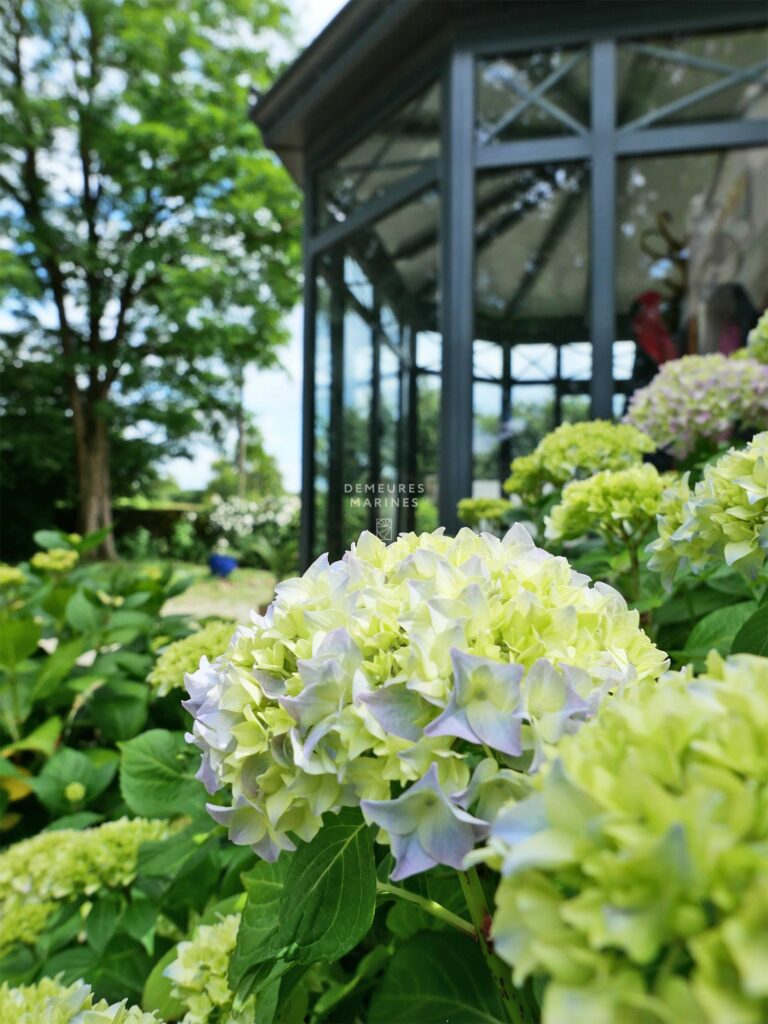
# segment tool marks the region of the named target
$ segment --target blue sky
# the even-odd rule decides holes
[[[287,325],[290,331],[290,342],[279,354],[283,369],[266,371],[251,370],[246,377],[246,404],[263,433],[267,448],[279,463],[287,490],[298,491],[300,487],[301,445],[301,393],[302,309],[299,305],[288,318]],[[211,464],[220,455],[202,439],[196,440],[192,448],[192,458],[170,460],[166,468],[184,489],[203,488],[209,479]],[[294,0],[293,6],[296,16],[300,44],[305,47],[344,5],[345,0]]]

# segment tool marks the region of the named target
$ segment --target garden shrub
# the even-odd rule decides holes
[[[109,1005],[106,1000],[96,1000],[90,987],[80,980],[68,986],[52,978],[43,978],[35,983],[11,988],[7,983],[0,984],[0,1019],[7,1024],[163,1024],[155,1014],[143,1012],[138,1006],[127,1006],[125,1001]]]
[[[164,696],[176,688],[184,688],[184,674],[196,671],[200,667],[201,658],[205,657],[211,660],[226,649],[234,631],[234,625],[231,621],[213,620],[208,622],[200,629],[186,637],[171,643],[162,649],[156,662],[147,680],[159,696]]]
[[[584,480],[577,480],[564,486],[560,502],[554,506],[546,520],[545,536],[549,540],[561,540],[577,539],[588,534],[596,534],[611,544],[627,544],[643,538],[654,525],[667,479],[649,463],[622,470],[604,470]]]
[[[115,889],[127,887],[135,876],[139,848],[144,843],[165,837],[172,831],[167,821],[122,818],[116,821],[80,831],[60,830],[42,833],[14,844],[0,854],[0,952],[17,942],[33,944],[52,914],[62,902],[92,895],[102,889]]]
[[[678,460],[683,460],[701,450],[715,450],[742,430],[760,430],[768,427],[768,367],[750,358],[736,359],[715,353],[707,355],[690,355],[665,363],[649,385],[636,391],[631,398],[625,423],[633,425],[652,438],[656,447],[667,450]]]
[[[538,502],[549,492],[559,489],[571,480],[588,477],[598,471],[623,469],[641,463],[644,455],[653,451],[656,445],[646,434],[632,426],[600,420],[563,424],[545,436],[531,454],[518,457],[511,463],[511,474],[503,486],[508,493],[519,496],[526,502]]]
[[[634,687],[604,705],[599,716],[559,744],[556,757],[532,780],[532,795],[502,809],[491,825],[488,845],[473,856],[501,871],[492,931],[495,951],[512,965],[517,985],[532,975],[549,980],[543,1002],[543,1024],[600,1024],[639,1020],[652,1024],[760,1022],[768,1017],[765,923],[768,918],[768,805],[768,659],[742,655],[724,661],[713,654],[705,675],[696,678],[688,671],[666,675],[656,686]]]
[[[459,519],[469,527],[487,529],[497,529],[507,523],[514,511],[512,503],[508,500],[496,498],[466,498],[459,502],[457,508]]]

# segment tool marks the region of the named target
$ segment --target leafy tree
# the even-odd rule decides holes
[[[282,315],[297,299],[300,210],[298,193],[264,146],[247,116],[248,87],[265,88],[274,74],[272,53],[286,50],[287,12],[281,0],[0,0],[0,166],[0,230],[9,240],[0,253],[0,300],[16,326],[5,337],[32,375],[44,363],[54,366],[66,396],[68,431],[74,445],[81,529],[86,533],[111,523],[110,449],[118,428],[171,441],[200,428],[210,435],[228,414],[237,393],[227,366],[273,363],[275,346],[283,339]],[[58,446],[71,443],[63,433]]]
[[[225,498],[235,496],[252,498],[280,495],[284,490],[282,478],[276,459],[265,449],[262,433],[254,424],[250,423],[245,426],[242,447],[239,438],[236,446],[235,459],[223,457],[213,463],[213,475],[206,489],[208,494],[218,494]]]

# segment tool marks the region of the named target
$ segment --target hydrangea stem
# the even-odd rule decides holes
[[[377,892],[383,895],[388,895],[411,903],[437,919],[471,937],[475,938],[475,928],[471,923],[453,913],[437,902],[387,882],[377,882]]]
[[[459,871],[458,875],[474,927],[475,936],[506,1011],[511,1024],[529,1024],[521,994],[514,989],[509,968],[493,951],[488,934],[491,918],[484,892],[476,868],[471,868],[467,871]]]

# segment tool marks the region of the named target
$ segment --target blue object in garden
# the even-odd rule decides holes
[[[238,562],[236,558],[230,555],[220,554],[212,554],[208,560],[208,564],[213,575],[222,578],[227,578],[238,566]]]

